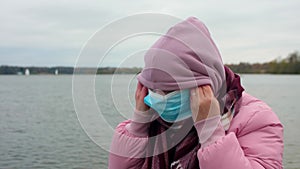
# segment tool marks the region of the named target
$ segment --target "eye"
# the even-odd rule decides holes
[[[158,89],[153,89],[152,92],[159,94],[164,96],[165,94],[162,90]]]
[[[176,90],[170,91],[163,91],[159,89],[150,89],[151,91],[158,94],[163,95],[163,96],[175,91]]]
[[[174,92],[176,90],[171,90],[173,91],[164,91],[165,94],[168,94]]]

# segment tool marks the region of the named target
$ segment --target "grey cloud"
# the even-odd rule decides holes
[[[91,0],[90,1],[78,0],[73,1],[69,0],[62,1],[60,0],[28,0],[24,1],[14,0],[3,0],[0,6],[0,20],[1,24],[0,31],[0,63],[19,64],[28,59],[34,64],[41,64],[41,60],[63,64],[67,62],[73,63],[77,56],[78,52],[82,46],[95,31],[112,21],[119,18],[136,13],[143,12],[165,12],[183,18],[193,15],[204,21],[209,28],[224,57],[225,62],[229,63],[243,61],[256,62],[258,57],[264,57],[266,61],[281,55],[285,55],[292,51],[299,49],[300,33],[300,22],[297,21],[300,15],[300,10],[298,10],[300,2],[295,0],[278,1],[268,0],[260,1],[262,0],[244,1],[239,0],[219,1],[215,0],[209,1],[196,1],[192,0],[182,1],[167,0],[165,1],[156,0],[152,1],[146,1],[134,0],[130,2],[118,0],[107,1]],[[121,55],[148,46],[152,42],[138,42],[140,44],[132,44],[136,42],[132,41],[130,45],[117,48],[114,55]],[[47,52],[60,56],[58,60],[54,60]],[[155,21],[149,21],[156,25],[163,24]],[[110,61],[112,65],[118,63],[115,61]],[[119,28],[121,29],[130,29],[130,27]],[[111,30],[112,33],[118,30]],[[23,55],[24,59],[20,59]]]

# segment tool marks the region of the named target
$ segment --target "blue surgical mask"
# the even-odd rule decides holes
[[[190,108],[190,93],[189,89],[185,89],[185,90],[176,91],[169,93],[166,95],[161,95],[150,90],[149,89],[149,93],[144,99],[145,104],[155,110],[164,121],[173,123],[174,122],[182,120],[189,118],[192,114]]]

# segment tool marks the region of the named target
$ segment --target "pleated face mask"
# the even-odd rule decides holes
[[[191,110],[190,107],[190,90],[188,89],[184,89],[186,90],[181,90],[172,92],[165,95],[162,95],[157,93],[150,90],[149,89],[149,93],[144,99],[145,104],[154,109],[163,120],[171,123],[183,120],[188,118],[192,116]]]

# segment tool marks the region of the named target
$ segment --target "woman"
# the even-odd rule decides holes
[[[133,114],[133,118],[118,125],[112,143],[109,161],[109,168],[113,169],[130,168],[190,168],[215,169],[219,168],[230,169],[275,169],[282,168],[283,142],[283,127],[279,120],[272,110],[263,102],[246,93],[241,85],[239,76],[223,65],[219,51],[214,43],[206,26],[196,18],[192,17],[175,25],[148,50],[145,56],[145,67],[138,77],[138,84],[135,97],[136,101],[136,108]]]

